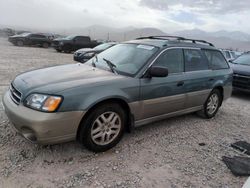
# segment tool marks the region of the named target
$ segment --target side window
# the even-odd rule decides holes
[[[34,34],[30,35],[30,37],[35,38],[47,38],[43,35]]]
[[[79,36],[74,38],[76,39],[74,40],[81,42],[89,42],[90,41],[88,37],[83,37]]]
[[[154,65],[159,66],[167,67],[170,74],[171,73],[177,73],[184,72],[184,62],[183,53],[182,49],[170,49],[165,52],[158,58],[154,64]]]
[[[228,59],[232,58],[231,57],[230,53],[228,52],[230,51],[225,51],[226,57]]]
[[[222,54],[218,51],[212,50],[204,50],[204,52],[213,70],[214,69],[224,69],[229,68],[227,63],[225,59]]]
[[[184,49],[185,61],[185,71],[187,72],[191,71],[208,70],[209,68],[207,60],[204,58],[200,50],[190,49]]]

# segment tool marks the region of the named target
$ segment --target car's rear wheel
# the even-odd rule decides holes
[[[16,46],[23,46],[24,44],[24,42],[20,40],[19,41],[18,40],[16,44],[18,45]]]
[[[218,111],[221,105],[222,101],[222,93],[217,89],[213,89],[208,98],[203,106],[203,110],[197,113],[200,115],[205,118],[209,118],[207,119],[214,117]]]
[[[49,44],[45,42],[45,43],[42,44],[43,49],[44,48],[48,48],[49,46]]]
[[[63,47],[63,51],[66,53],[71,53],[72,52],[72,48],[71,45],[66,45]]]
[[[92,151],[97,152],[102,152],[107,150],[113,147],[120,141],[122,137],[124,132],[124,128],[126,124],[126,114],[122,108],[119,104],[107,103],[109,104],[104,104],[94,109],[82,123],[80,131],[80,140],[85,147]]]

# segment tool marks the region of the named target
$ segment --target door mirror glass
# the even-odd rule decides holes
[[[152,66],[149,71],[149,72],[150,77],[167,77],[168,75],[168,69],[166,67],[158,66]]]

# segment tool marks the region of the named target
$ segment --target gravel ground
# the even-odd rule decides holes
[[[242,187],[247,178],[234,177],[221,160],[222,156],[244,155],[228,147],[233,141],[244,140],[250,142],[250,96],[242,93],[237,93],[224,103],[217,116],[210,120],[201,119],[194,114],[169,119],[138,128],[132,134],[126,134],[120,143],[114,148],[106,152],[97,154],[90,152],[77,143],[73,142],[49,146],[41,146],[29,143],[20,136],[16,134],[0,106],[0,187],[115,187],[228,187]],[[0,98],[12,79],[19,73],[38,68],[62,64],[73,63],[72,54],[65,54],[57,53],[52,49],[47,49],[27,47],[16,47],[8,43],[7,39],[0,39]],[[205,143],[204,147],[198,144]]]

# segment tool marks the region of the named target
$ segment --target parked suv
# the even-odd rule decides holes
[[[60,38],[53,40],[53,46],[56,50],[58,52],[63,52],[61,51],[68,53],[75,51],[81,48],[93,48],[98,45],[101,44],[96,41],[92,41],[89,36],[69,36],[65,38]]]
[[[233,87],[235,90],[239,90],[243,91],[250,92],[250,53],[245,53],[233,61],[230,61],[231,65],[231,69],[232,68],[234,73],[233,76]]]
[[[32,46],[40,46],[46,48],[47,48],[51,45],[51,41],[48,37],[47,35],[38,33],[39,34],[33,33],[25,33],[18,35],[10,36],[8,40],[15,45],[20,46],[25,46],[23,45]]]
[[[18,75],[12,82],[2,101],[7,115],[18,132],[30,141],[43,144],[50,144],[77,139],[90,150],[97,152],[108,150],[117,144],[121,139],[125,131],[131,131],[134,127],[160,120],[166,118],[193,112],[197,112],[205,118],[213,118],[224,101],[231,96],[232,86],[232,71],[221,52],[211,44],[204,41],[187,39],[179,37],[175,38],[166,36],[155,36],[142,38],[115,45],[94,57],[84,64],[74,64],[58,66],[32,71]]]

